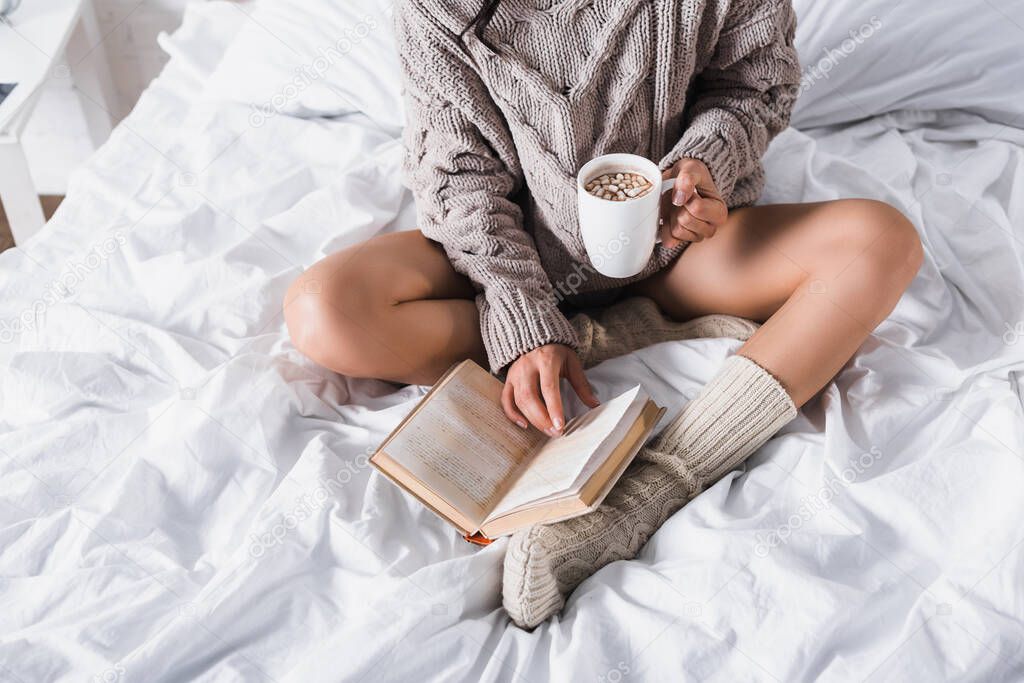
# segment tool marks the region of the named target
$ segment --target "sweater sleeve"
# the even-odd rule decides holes
[[[420,230],[424,235],[442,245],[454,269],[475,283],[482,335],[492,370],[496,372],[530,350],[552,342],[577,347],[577,335],[561,311],[530,234],[524,229],[522,211],[513,198],[522,188],[522,174],[513,141],[502,116],[475,69],[470,64],[458,38],[413,2],[407,2],[395,13],[399,52],[404,73],[408,122],[405,131],[407,182],[415,196]]]
[[[788,125],[791,112],[797,97],[801,74],[794,39],[796,19],[790,0],[745,0],[731,2],[711,60],[695,80],[683,136],[661,163],[665,169],[683,158],[695,158],[706,164],[729,207],[750,204],[758,198],[763,180],[762,158],[771,140]]]

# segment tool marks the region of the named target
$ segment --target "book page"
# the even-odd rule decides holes
[[[438,392],[422,405],[417,413],[384,447],[387,455],[454,507],[473,520],[482,521],[492,506],[498,493],[521,464],[547,437],[535,429],[523,430],[509,421],[500,406],[501,382],[477,366],[471,364],[451,378]]]
[[[586,483],[603,465],[605,453],[611,453],[625,438],[637,419],[646,407],[649,396],[639,385],[636,389],[637,393],[632,403],[623,414],[619,422],[612,430],[602,447],[601,452],[595,453],[596,457],[590,458],[580,472],[570,488],[574,490],[580,490]]]
[[[562,435],[548,440],[537,452],[526,466],[519,478],[494,506],[489,518],[494,518],[524,505],[571,491],[579,476],[593,459],[598,463],[609,454],[616,444],[604,447],[610,436],[615,434],[627,415],[632,415],[634,420],[638,410],[634,404],[646,402],[646,395],[640,400],[642,389],[638,386],[572,420],[566,427]]]

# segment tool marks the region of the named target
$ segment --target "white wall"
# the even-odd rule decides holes
[[[166,54],[157,46],[156,37],[160,31],[171,31],[179,25],[186,0],[93,0],[102,32],[105,36],[104,44],[118,97],[118,118],[128,113],[149,81],[158,74],[166,60]],[[25,131],[24,143],[36,188],[42,194],[64,194],[68,176],[92,151],[78,101],[66,79],[48,84]]]

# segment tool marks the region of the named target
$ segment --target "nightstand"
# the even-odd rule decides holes
[[[0,105],[0,195],[16,244],[22,244],[46,223],[38,196],[30,176],[20,137],[31,116],[43,84],[50,79],[71,78],[82,105],[92,143],[98,147],[110,136],[115,101],[112,80],[96,17],[91,0],[29,0],[0,22],[0,84],[17,84]]]

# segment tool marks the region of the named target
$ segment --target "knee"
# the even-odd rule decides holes
[[[858,261],[875,283],[899,289],[900,293],[908,287],[923,263],[924,251],[916,228],[900,210],[884,202],[865,199],[853,199],[836,202],[839,219],[834,224],[836,228],[844,233],[842,240],[845,252],[842,257],[844,269]]]
[[[368,289],[372,289],[361,275],[359,264],[341,265],[329,272],[327,268],[312,267],[297,278],[288,289],[283,306],[283,315],[292,343],[304,355],[322,366],[348,376],[357,377],[369,377],[371,372],[366,352],[368,335],[372,336],[376,318],[375,301]]]
[[[883,278],[894,282],[902,292],[911,283],[924,261],[924,250],[917,230],[907,217],[898,209],[884,202],[869,200],[859,200],[858,204],[862,219],[866,224],[880,227],[877,242],[869,249],[870,257]]]

